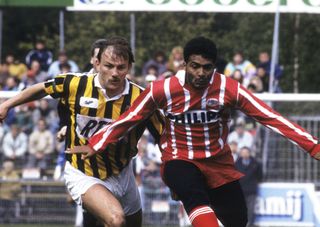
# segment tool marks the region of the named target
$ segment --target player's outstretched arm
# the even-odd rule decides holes
[[[149,88],[142,92],[139,96],[134,102],[130,108],[124,113],[115,121],[105,126],[92,136],[89,140],[88,145],[80,146],[76,146],[73,148],[67,150],[66,153],[73,154],[82,154],[82,160],[90,157],[96,153],[105,150],[108,144],[118,142],[122,138],[132,129],[142,121],[150,116],[154,112],[156,108],[154,102],[151,97],[151,92]]]
[[[17,95],[16,96],[9,99],[8,99],[0,105],[0,121],[1,121],[6,118],[8,111],[12,108],[19,105],[32,101],[40,99],[46,96],[44,83],[38,83],[22,91]]]
[[[238,90],[238,106],[242,112],[253,118],[265,126],[287,138],[288,139],[298,145],[310,154],[314,159],[320,160],[320,145],[317,138],[311,135],[303,128],[295,123],[288,120],[278,113],[252,94],[246,89],[244,87],[240,86]]]
[[[88,145],[92,148],[97,151],[105,150],[108,144],[117,142],[123,138],[130,131],[141,122],[149,117],[157,108],[152,97],[152,91],[149,87],[139,95],[139,97],[135,100],[130,108],[125,112],[115,121],[110,124],[105,126],[91,137]]]

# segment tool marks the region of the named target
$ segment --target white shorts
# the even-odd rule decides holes
[[[132,166],[132,162],[120,172],[120,174],[116,176],[112,176],[104,180],[101,180],[97,178],[85,175],[84,173],[79,170],[75,168],[67,161],[65,167],[64,171],[64,175],[66,186],[70,194],[75,202],[80,205],[82,204],[81,196],[91,187],[95,184],[100,184],[106,188],[118,199],[124,210],[125,216],[131,215],[135,213],[141,209],[140,195],[136,184]]]

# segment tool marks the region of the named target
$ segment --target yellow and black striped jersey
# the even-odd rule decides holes
[[[45,82],[45,89],[46,93],[54,98],[60,98],[63,102],[62,112],[60,108],[61,117],[67,125],[66,148],[71,148],[75,146],[87,144],[87,139],[91,136],[105,125],[115,120],[129,107],[142,91],[140,87],[128,80],[125,80],[125,88],[122,94],[112,98],[107,97],[105,91],[100,85],[97,74],[69,74],[61,74],[51,80]],[[137,151],[137,143],[146,128],[147,128],[157,141],[162,131],[163,126],[161,117],[159,113],[155,113],[129,133],[120,141],[107,147],[105,151],[99,153],[89,159],[81,160],[81,155],[77,154],[66,154],[66,158],[73,166],[86,174],[86,175],[104,179],[114,174],[118,174],[124,167],[128,165],[132,157],[136,155]]]

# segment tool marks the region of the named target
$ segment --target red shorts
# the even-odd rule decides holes
[[[243,174],[239,172],[235,169],[234,162],[232,156],[227,152],[223,154],[216,157],[212,157],[205,159],[192,160],[186,159],[181,159],[183,160],[192,163],[200,169],[206,180],[207,185],[211,188],[216,188],[230,182],[237,180],[243,176]],[[163,172],[165,163],[172,161],[170,160],[163,162],[161,166],[161,175],[165,183],[164,173]],[[177,160],[176,158],[171,160]]]

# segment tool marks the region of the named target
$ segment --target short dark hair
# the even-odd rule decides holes
[[[109,38],[108,38],[105,43],[99,50],[99,52],[97,56],[98,60],[101,61],[101,56],[103,52],[107,49],[107,47],[111,46],[115,47],[114,50],[115,54],[122,57],[127,60],[128,60],[129,64],[131,64],[134,62],[134,58],[131,47],[130,46],[128,42],[125,38],[117,36]]]
[[[99,50],[105,45],[106,45],[107,40],[105,39],[97,39],[96,41],[92,43],[91,48],[91,57],[94,57],[95,49],[98,48]]]
[[[215,63],[217,58],[217,48],[215,43],[209,39],[202,36],[191,39],[187,42],[184,48],[183,54],[184,52],[184,59],[186,63],[188,61],[190,56],[193,55],[200,55],[205,58],[211,60]]]
[[[71,68],[71,65],[67,62],[64,63],[60,63],[59,65],[59,69],[62,70],[63,68],[67,68],[69,72]]]

